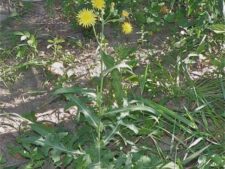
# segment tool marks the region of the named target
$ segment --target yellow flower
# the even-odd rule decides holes
[[[97,9],[101,10],[105,8],[105,1],[103,0],[92,0],[91,3],[92,1],[92,6]]]
[[[122,11],[122,16],[126,18],[128,18],[129,17],[129,13],[125,10]]]
[[[132,25],[128,22],[124,22],[122,25],[122,32],[125,34],[130,34],[133,30],[133,29]]]
[[[77,16],[78,22],[79,25],[85,27],[85,28],[95,25],[96,21],[96,16],[92,10],[86,9],[82,9],[78,14]]]

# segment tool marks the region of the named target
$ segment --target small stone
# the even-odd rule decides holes
[[[54,63],[50,66],[49,71],[54,74],[62,76],[64,75],[65,69],[62,62],[56,62]]]
[[[69,69],[67,72],[67,76],[70,77],[74,75],[75,75],[75,70],[73,69]]]

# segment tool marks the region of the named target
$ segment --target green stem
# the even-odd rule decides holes
[[[98,127],[98,160],[100,168],[101,168],[101,133],[100,124]]]
[[[93,31],[97,42],[100,48],[101,48],[101,43],[99,41],[96,31],[94,25],[93,27]]]
[[[100,52],[104,52],[104,45],[103,47],[104,39],[104,33],[105,25],[104,14],[104,10],[102,10],[101,13],[101,28],[100,43]],[[101,75],[100,89],[100,93],[101,97],[103,95],[103,91],[104,77],[102,74],[103,70],[103,65],[104,67],[103,62],[103,61],[101,58],[101,73],[100,77]]]
[[[114,22],[121,21],[120,17],[119,19],[112,19],[105,22],[105,24],[112,22]]]
[[[104,31],[105,25],[104,14],[104,10],[102,10],[101,13],[101,30],[100,37],[97,36],[96,30],[94,26],[93,25],[93,29],[95,37],[100,49],[100,54],[105,51],[104,46]],[[100,98],[99,98],[97,103],[99,108],[99,114],[102,115],[104,110],[103,109],[102,101],[104,81],[104,77],[102,73],[103,71],[103,62],[102,58],[100,58],[101,66],[100,83],[99,92]],[[101,126],[99,123],[97,130],[97,136],[98,134],[97,141],[98,157],[98,162],[100,169],[101,167],[101,131]]]
[[[101,13],[101,33],[100,40],[101,46],[102,48],[104,41],[103,43],[104,37],[104,29],[105,25],[104,14],[104,10],[102,10]],[[103,50],[101,47],[101,52]]]

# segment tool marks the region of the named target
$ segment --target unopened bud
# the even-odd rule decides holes
[[[113,2],[111,3],[110,12],[112,12],[113,13],[115,9],[115,3]]]

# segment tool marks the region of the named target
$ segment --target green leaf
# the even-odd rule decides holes
[[[125,112],[136,111],[144,111],[149,112],[156,115],[158,114],[157,111],[156,111],[150,107],[142,105],[135,105],[133,106],[132,105],[122,108],[114,109],[110,111],[109,111],[102,116],[104,116],[108,117],[109,116],[114,116],[118,114],[119,113]]]
[[[118,69],[113,69],[111,72],[112,82],[113,90],[115,94],[116,102],[117,100],[118,105],[122,105],[124,96],[124,92],[122,86],[122,79],[121,74]],[[107,55],[107,54],[103,52],[101,55],[103,61],[106,66],[107,69],[110,69],[114,67],[115,66],[116,66],[114,59],[109,55]]]
[[[97,129],[99,125],[101,125],[100,119],[87,107],[77,98],[74,96],[70,94],[67,94],[65,95],[68,100],[75,103],[81,110],[81,111],[84,115],[86,119],[87,119],[90,124],[91,125]]]
[[[200,150],[192,154],[183,161],[183,165],[186,165],[193,160],[201,155],[209,146],[210,145],[207,146]]]
[[[130,55],[131,55],[135,52],[136,52],[137,49],[135,48],[128,47],[120,45],[121,46],[115,47],[115,50],[117,54],[121,60],[126,59],[130,59]]]
[[[127,124],[123,122],[121,122],[121,126],[122,125],[134,132],[136,134],[138,134],[139,130],[134,124]]]
[[[40,135],[44,137],[50,133],[54,133],[54,129],[50,128],[47,127],[41,124],[36,123],[32,123],[31,126],[32,130],[36,132]]]
[[[68,88],[63,88],[57,89],[54,93],[55,95],[66,94],[79,94],[94,93],[95,91],[95,89],[86,88],[76,87],[72,87]]]
[[[160,114],[165,118],[171,122],[174,123],[177,121],[179,121],[186,125],[187,126],[192,128],[193,129],[197,129],[197,128],[196,124],[192,121],[191,121],[179,114],[163,106],[153,102],[149,100],[143,99],[140,100],[148,106],[155,110],[156,112]],[[189,132],[191,131],[186,128],[183,128],[187,131]]]
[[[224,34],[225,32],[225,24],[216,24],[209,26],[209,29],[216,33],[217,34]]]
[[[180,168],[177,164],[173,162],[170,162],[166,164],[159,168],[164,169],[180,169]]]
[[[28,113],[23,113],[22,116],[23,117],[33,122],[36,122],[37,121],[37,117],[34,115],[37,113],[33,112],[26,112]]]
[[[2,157],[4,156],[0,154],[0,168],[2,163],[3,164],[7,162],[6,161],[4,157]]]
[[[144,155],[140,156],[140,157],[136,163],[137,163],[136,166],[140,169],[145,169],[147,166],[148,168],[151,163],[151,158],[145,155]]]
[[[139,77],[139,82],[140,86],[141,94],[142,95],[144,91],[146,82],[147,82],[147,78],[149,66],[149,64],[148,64],[145,69],[144,75]]]
[[[55,164],[56,163],[57,163],[61,161],[61,152],[54,149],[51,151],[51,158]]]
[[[132,68],[130,66],[123,62],[121,62],[121,63],[114,66],[102,72],[103,74],[103,76],[105,76],[111,72],[116,69],[120,70],[122,68],[126,68],[130,70],[132,70]]]
[[[73,155],[81,155],[84,153],[78,150],[75,150],[69,149],[62,144],[62,140],[61,140],[56,136],[50,133],[44,137],[36,136],[32,136],[20,139],[20,141],[24,143],[25,144],[32,144],[44,147],[46,151],[46,153],[50,151],[50,149],[56,150],[61,152],[62,153],[67,153]]]
[[[110,116],[114,116],[118,114],[118,113],[127,112],[141,111],[148,112],[155,115],[156,116],[162,116],[166,119],[172,123],[176,123],[176,121],[180,121],[181,122],[187,126],[193,128],[191,129],[196,129],[197,127],[195,123],[193,122],[173,111],[168,109],[165,107],[150,101],[149,100],[141,99],[140,101],[145,104],[146,105],[141,105],[130,105],[126,107],[122,108],[115,109],[107,112],[103,115],[107,117]],[[184,127],[183,127],[186,131],[191,132],[188,128]]]
[[[107,136],[104,140],[103,143],[104,141],[104,145],[107,145],[116,133],[118,130],[120,123],[120,121],[118,121],[116,126],[111,125],[110,128],[111,126],[112,130]]]
[[[17,31],[13,33],[15,34],[13,35],[21,36],[25,35],[23,34],[25,33]]]

